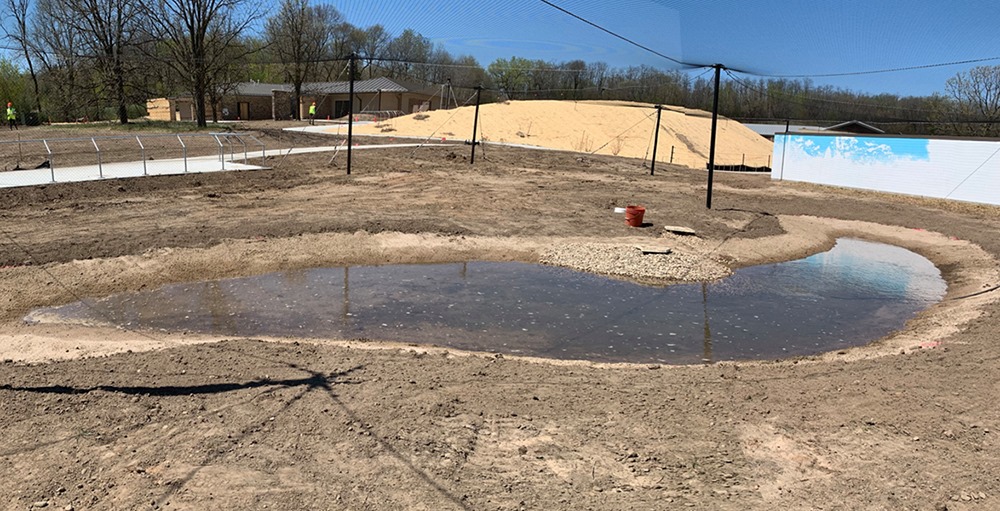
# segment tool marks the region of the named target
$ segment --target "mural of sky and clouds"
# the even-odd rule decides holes
[[[779,135],[775,137],[772,178],[838,186],[1000,205],[1000,141],[972,140],[847,136],[796,134],[785,136]]]

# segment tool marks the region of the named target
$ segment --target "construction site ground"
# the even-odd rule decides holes
[[[1000,370],[998,276],[1000,208],[774,181],[767,175],[716,173],[712,210],[705,207],[707,173],[699,169],[659,164],[653,177],[641,158],[485,146],[470,165],[469,145],[357,151],[348,177],[344,155],[306,154],[264,160],[267,170],[106,180],[0,190],[0,368],[0,509],[71,509],[602,510],[695,509],[1000,509]],[[34,308],[161,285],[320,266],[466,261],[536,261],[547,247],[570,242],[629,244],[656,242],[738,267],[794,259],[828,249],[841,235],[886,242],[918,252],[936,263],[949,284],[948,296],[896,333],[865,347],[790,360],[663,366],[537,360],[365,339],[225,339],[191,332],[140,332],[117,328],[22,323],[22,317]],[[250,125],[271,148],[330,144],[330,136],[277,131],[286,122]],[[646,227],[629,228],[613,207],[644,204]],[[690,226],[698,236],[674,236],[662,226]]]

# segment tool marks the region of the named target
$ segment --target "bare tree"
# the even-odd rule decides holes
[[[361,52],[362,68],[357,72],[360,74],[367,72],[369,78],[374,77],[376,72],[374,63],[385,56],[385,51],[393,37],[380,25],[376,24],[364,30],[356,31],[355,36],[359,39],[358,44],[358,48]]]
[[[963,123],[955,123],[955,131],[966,135],[985,136],[1000,136],[1000,66],[978,66],[966,72],[961,72],[947,81],[945,88],[947,93],[952,99],[954,116]],[[967,121],[978,121],[971,124]]]
[[[386,76],[390,78],[407,78],[426,79],[426,72],[427,66],[414,66],[414,63],[426,63],[430,61],[434,47],[429,39],[410,29],[406,29],[397,37],[387,44],[385,55],[388,60],[384,66]]]
[[[37,60],[41,63],[43,93],[51,111],[57,112],[63,120],[74,120],[86,116],[85,107],[93,95],[93,87],[85,87],[81,84],[87,81],[87,72],[83,69],[81,51],[83,35],[69,28],[68,19],[71,15],[62,10],[61,0],[39,0],[35,10],[30,31]]]
[[[17,44],[25,59],[33,85],[35,100],[35,108],[40,112],[41,108],[39,84],[32,57],[32,46],[30,42],[29,28],[28,24],[29,20],[29,0],[7,0],[6,4],[11,14],[14,24],[13,30],[4,28],[6,34],[8,38]]]
[[[152,32],[162,41],[160,48],[167,54],[163,61],[177,73],[193,95],[197,124],[202,127],[207,126],[206,95],[214,84],[213,77],[230,65],[246,56],[249,49],[235,52],[240,34],[249,28],[258,17],[258,9],[247,0],[161,0],[147,3],[148,17]]]
[[[309,0],[284,0],[278,12],[266,21],[265,30],[269,48],[282,64],[286,77],[293,84],[295,105],[301,105],[302,85],[314,75],[318,62],[328,56],[333,42],[333,28],[342,23],[342,17],[336,9],[328,5],[309,5]],[[300,108],[294,108],[294,115],[297,120],[301,118]]]
[[[125,125],[128,121],[129,90],[132,80],[131,74],[136,61],[137,49],[140,39],[140,24],[141,10],[138,3],[130,0],[55,0],[48,5],[50,10],[58,14],[62,30],[68,30],[81,35],[76,50],[84,57],[93,61],[93,68],[100,78],[105,95],[116,107],[118,120]]]

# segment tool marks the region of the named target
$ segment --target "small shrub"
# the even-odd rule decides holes
[[[580,139],[574,144],[574,150],[581,152],[588,152],[592,151],[593,146],[593,142],[587,135],[585,130],[581,135]]]
[[[625,143],[624,139],[620,135],[612,141],[610,145],[610,150],[613,155],[617,156],[621,151],[624,147]]]

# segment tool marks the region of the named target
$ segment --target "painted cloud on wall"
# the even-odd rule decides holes
[[[863,164],[886,163],[901,159],[916,160],[929,160],[928,141],[924,139],[879,139],[864,137],[826,136],[790,136],[789,149],[800,151],[810,157],[835,158]]]

